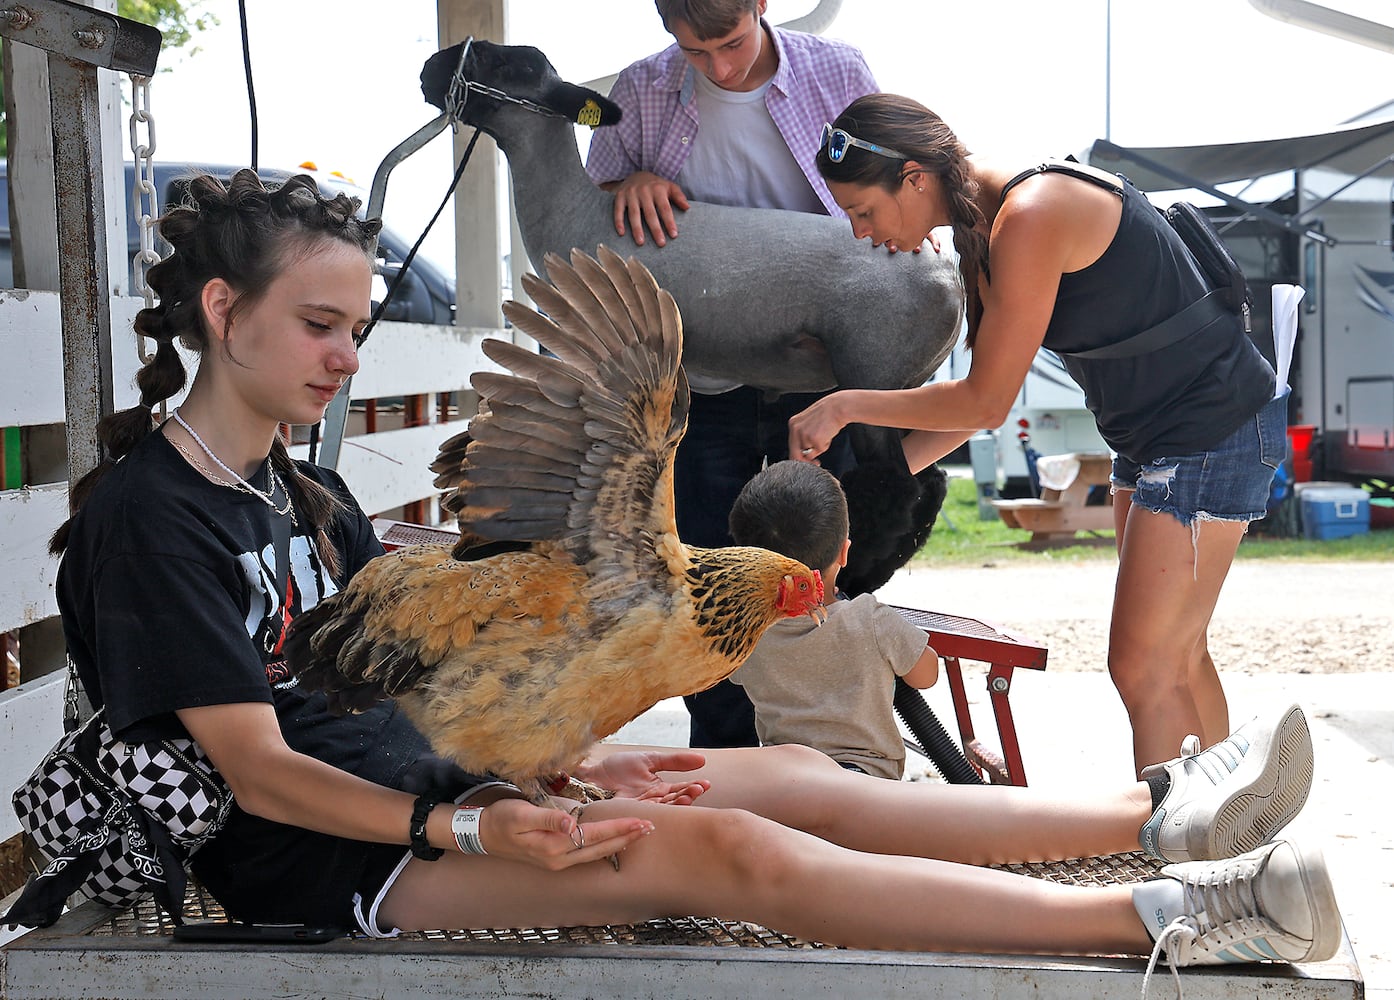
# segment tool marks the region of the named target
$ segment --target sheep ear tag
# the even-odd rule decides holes
[[[588,98],[577,113],[575,120],[576,124],[585,125],[593,129],[598,127],[601,122],[602,111],[599,105],[592,99]]]

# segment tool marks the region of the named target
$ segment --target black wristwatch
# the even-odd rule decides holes
[[[431,847],[427,839],[426,831],[427,819],[439,800],[423,794],[416,799],[410,821],[409,831],[411,852],[414,857],[426,861],[436,861],[444,854],[444,850]]]

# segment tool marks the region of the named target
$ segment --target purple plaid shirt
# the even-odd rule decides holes
[[[631,65],[618,76],[609,96],[624,110],[619,124],[594,131],[585,167],[595,184],[621,180],[640,169],[675,180],[699,131],[695,89],[695,73],[676,44]],[[819,132],[856,98],[880,89],[859,50],[847,43],[808,34],[768,28],[780,60],[765,97],[766,106],[791,153],[829,214],[843,217],[815,166]]]

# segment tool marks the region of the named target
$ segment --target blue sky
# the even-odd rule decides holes
[[[883,88],[915,97],[941,113],[975,151],[994,158],[1030,160],[1082,148],[1105,131],[1105,93],[1111,96],[1111,138],[1125,145],[1156,145],[1245,139],[1323,128],[1394,98],[1394,56],[1266,18],[1245,0],[1113,0],[1111,32],[1105,33],[1107,0],[958,0],[846,0],[829,33],[862,47]],[[421,100],[417,78],[421,64],[437,47],[434,2],[411,0],[387,8],[365,0],[248,0],[248,11],[260,126],[260,161],[265,166],[292,167],[306,160],[344,172],[366,187],[384,153],[436,114]],[[208,0],[223,25],[200,37],[197,55],[168,54],[152,92],[160,159],[244,163],[249,155],[248,123],[234,0]],[[650,0],[512,0],[509,40],[541,47],[565,77],[577,83],[610,73],[667,43]],[[443,137],[394,171],[384,214],[398,230],[420,229],[443,194],[451,175],[450,145]],[[1390,19],[1389,0],[1328,0],[1332,5],[1364,17]],[[777,22],[807,14],[813,0],[769,0],[769,18]],[[451,258],[448,212],[427,246],[438,259]],[[1112,73],[1106,88],[1105,37],[1111,39]]]

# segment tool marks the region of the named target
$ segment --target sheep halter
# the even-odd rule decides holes
[[[526,99],[516,97],[498,89],[467,78],[464,74],[466,60],[474,39],[470,36],[465,41],[462,47],[460,59],[447,94],[447,104],[452,120],[461,120],[461,113],[470,94],[477,93],[501,102],[517,105],[527,110],[544,116],[571,120],[570,116]],[[599,106],[589,99],[577,116],[576,121],[581,124],[587,124],[594,128],[599,123],[600,111]]]

